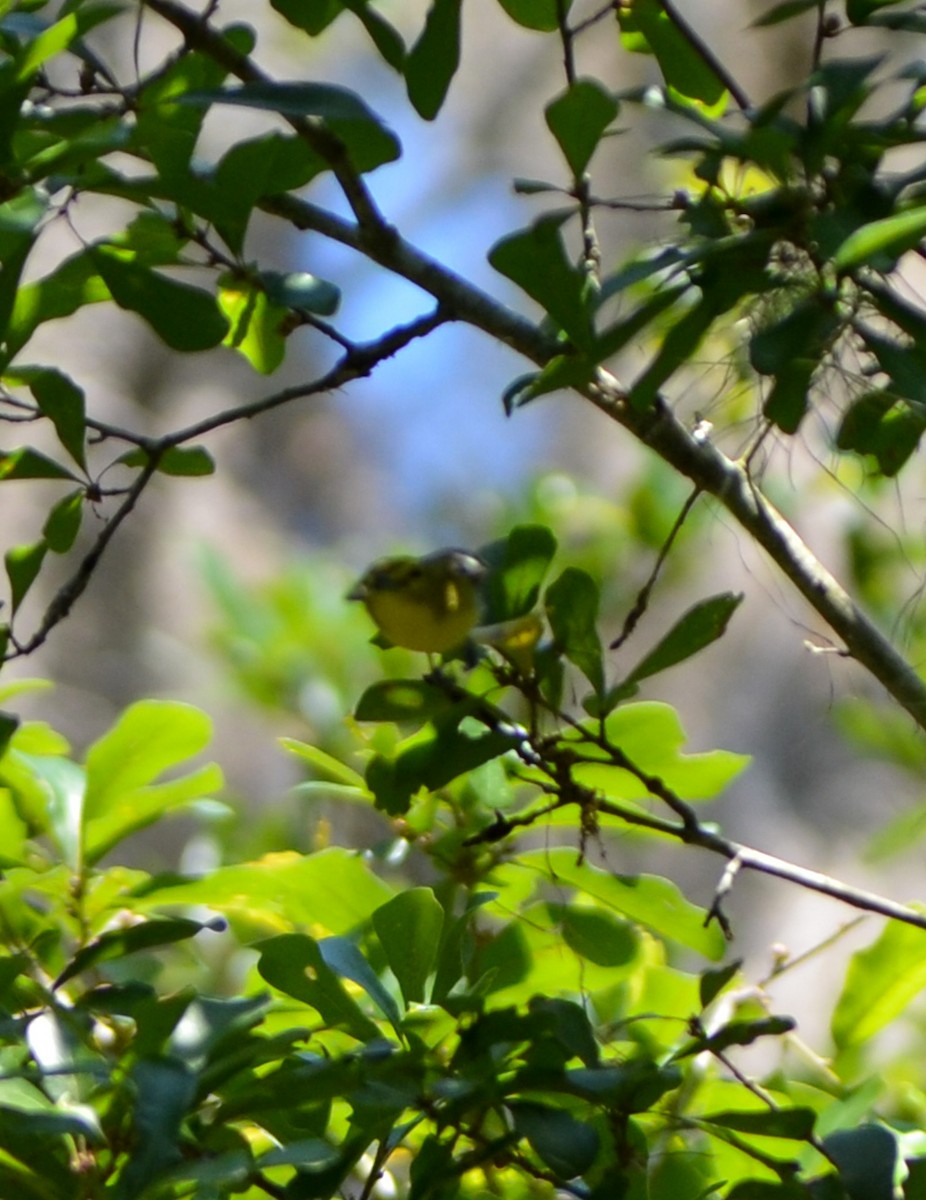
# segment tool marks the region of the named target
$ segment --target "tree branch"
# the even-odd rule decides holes
[[[600,367],[593,382],[578,391],[702,490],[713,495],[768,554],[817,613],[843,641],[850,654],[879,681],[888,693],[926,730],[926,686],[915,671],[855,603],[749,477],[744,467],[729,459],[706,439],[694,436],[662,401],[642,412],[628,404],[626,391],[609,370]],[[450,315],[481,329],[541,366],[564,350],[561,343],[397,236],[391,246],[369,250],[358,227],[294,196],[279,196],[263,202],[262,207],[303,229],[312,229],[357,250],[436,297]]]
[[[669,836],[688,845],[698,846],[724,858],[739,870],[750,870],[779,878],[808,890],[831,897],[851,907],[900,921],[926,930],[926,914],[872,892],[852,886],[823,873],[802,867],[789,861],[726,838],[700,824],[693,826],[675,822],[605,799],[599,799],[597,807],[600,812],[619,818],[627,823]]]

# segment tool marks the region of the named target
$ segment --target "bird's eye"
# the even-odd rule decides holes
[[[406,580],[409,582],[414,582],[421,579],[424,573],[423,568],[417,564],[413,564],[408,567],[406,574]]]

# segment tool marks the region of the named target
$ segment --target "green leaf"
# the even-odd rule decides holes
[[[395,1001],[353,941],[346,937],[331,936],[320,940],[318,946],[327,965],[342,979],[348,979],[366,991],[394,1027],[398,1030],[402,1016]]]
[[[823,1145],[828,1156],[835,1161],[839,1169],[840,1180],[850,1200],[891,1200],[896,1196],[895,1179],[899,1154],[897,1136],[883,1125],[863,1124],[854,1130],[839,1130],[824,1138]]]
[[[882,390],[867,392],[853,401],[843,417],[836,439],[838,449],[873,455],[884,477],[893,477],[914,453],[926,428],[926,417],[898,399],[895,392]]]
[[[652,875],[618,875],[592,866],[586,862],[577,862],[574,850],[565,848],[553,849],[544,848],[520,853],[506,871],[519,881],[534,881],[534,887],[548,880],[558,887],[572,887],[593,897],[606,907],[652,930],[669,940],[690,947],[714,961],[724,954],[724,938],[715,925],[705,926],[705,911],[691,904],[672,881]]]
[[[738,1132],[766,1137],[807,1140],[813,1135],[816,1115],[811,1108],[790,1108],[711,1112],[699,1119]]]
[[[849,272],[863,265],[871,265],[882,271],[891,271],[901,255],[918,246],[926,232],[926,206],[904,211],[862,226],[851,233],[838,248],[833,257],[833,263],[838,271]]]
[[[19,757],[20,761],[29,771],[34,782],[42,789],[48,834],[52,839],[61,858],[75,874],[80,874],[84,867],[84,846],[83,842],[86,781],[84,772],[76,763],[59,755],[32,755],[23,752]]]
[[[732,1021],[712,1033],[697,1037],[688,1042],[673,1055],[673,1059],[679,1059],[706,1052],[721,1053],[733,1046],[746,1046],[751,1045],[760,1038],[768,1036],[780,1037],[796,1028],[796,1022],[790,1017],[773,1016],[752,1020],[740,1020]]]
[[[319,118],[342,141],[355,170],[366,172],[399,158],[401,150],[398,140],[357,94],[347,89],[328,84],[255,82],[232,88],[188,92],[179,98],[185,104],[203,106],[222,104],[240,106],[275,112],[285,116]]]
[[[122,959],[127,955],[160,947],[193,937],[204,929],[216,928],[214,924],[185,918],[161,918],[139,922],[126,929],[117,929],[104,933],[82,947],[55,981],[54,986],[59,987],[68,980],[103,962]]]
[[[489,573],[483,585],[485,608],[482,619],[485,623],[492,624],[518,618],[532,611],[538,602],[543,581],[557,548],[556,538],[547,526],[537,524],[514,526],[507,536],[480,548],[477,555],[489,565]]]
[[[241,353],[255,370],[263,374],[271,374],[283,363],[286,348],[285,325],[288,315],[284,308],[273,303],[259,282],[235,276],[226,276],[221,280],[218,298],[219,306],[230,324],[225,344]]]
[[[213,474],[215,470],[214,459],[204,447],[184,447],[174,446],[159,454],[157,461],[157,470],[166,475],[178,477],[201,477]],[[144,468],[150,460],[150,453],[139,447],[121,456],[118,460],[121,464],[135,468]]]
[[[699,602],[687,611],[673,627],[630,673],[624,685],[633,684],[667,669],[691,657],[721,637],[725,632],[730,618],[744,598],[743,594],[722,593]]]
[[[409,99],[420,116],[430,121],[436,116],[443,104],[453,77],[458,69],[460,56],[460,17],[462,0],[432,0],[423,31],[409,52],[405,65],[405,74]]]
[[[36,239],[39,224],[48,208],[48,197],[39,193],[37,189],[25,188],[21,193],[0,206],[0,343],[6,340],[10,321],[14,311],[23,269]],[[9,357],[15,352],[15,348],[10,347]]]
[[[271,271],[262,271],[260,277],[269,300],[280,307],[304,311],[323,316],[333,316],[340,305],[341,290],[331,283],[305,272],[280,273]]]
[[[308,855],[287,851],[269,854],[258,860],[214,869],[201,879],[187,880],[173,878],[145,889],[143,902],[152,909],[170,905],[205,905],[246,929],[249,939],[297,927],[321,928],[336,935],[350,933],[369,920],[372,912],[394,894],[394,890],[373,874],[358,855],[337,847]],[[142,899],[134,899],[134,906],[138,908]]]
[[[724,82],[708,59],[699,52],[697,45],[675,15],[665,10],[658,0],[635,0],[631,6],[617,8],[617,17],[621,30],[622,40],[629,49],[652,54],[656,59],[668,87],[681,101],[694,103],[718,116],[726,106],[727,94]]]
[[[83,513],[84,493],[81,489],[71,493],[55,504],[49,513],[42,530],[44,540],[51,551],[60,554],[66,553],[73,546],[80,528]]]
[[[374,796],[376,807],[392,815],[400,815],[408,811],[413,797],[421,790],[437,791],[458,777],[506,753],[514,747],[513,737],[501,732],[460,725],[464,712],[460,710],[443,720],[435,727],[427,727],[405,743],[393,759],[376,754],[368,764],[365,777],[367,786]]]
[[[222,157],[210,178],[199,174],[177,183],[183,194],[180,198],[192,203],[201,214],[214,222],[219,233],[237,256],[241,254],[252,213],[261,198],[299,190],[327,168],[325,160],[302,139],[275,133],[236,142]]]
[[[423,680],[390,679],[378,682],[368,687],[359,700],[354,712],[355,720],[375,722],[388,721],[402,723],[411,722],[419,725],[450,709],[452,702],[442,690]]]
[[[598,696],[603,695],[605,686],[602,648],[597,628],[598,611],[600,599],[598,585],[586,572],[576,568],[567,568],[547,590],[545,597],[546,612],[556,646],[587,678]]]
[[[366,0],[317,0],[313,3],[308,3],[304,0],[271,0],[272,7],[279,12],[292,24],[304,30],[311,36],[317,36],[343,11],[349,11],[360,20],[380,54],[388,64],[398,71],[402,70],[405,57],[405,46],[399,34]]]
[[[21,724],[20,717],[6,712],[0,711],[0,759],[5,754],[8,747],[13,736]],[[6,844],[6,838],[0,844]],[[2,818],[0,818],[0,826],[2,826]]]
[[[213,296],[201,289],[182,284],[123,256],[122,252],[98,243],[89,250],[99,272],[117,305],[141,316],[170,348],[184,353],[202,351],[218,345],[227,333],[228,323],[219,311]]]
[[[193,1108],[197,1085],[196,1076],[191,1068],[175,1057],[139,1060],[132,1065],[129,1075],[132,1090],[126,1089],[126,1094],[132,1097],[132,1119],[133,1141],[127,1162],[120,1174],[117,1187],[113,1191],[113,1200],[131,1200],[149,1188],[183,1157],[180,1148],[181,1126]]]
[[[313,3],[308,3],[304,0],[271,0],[271,7],[279,13],[291,24],[303,30],[312,37],[318,36],[337,18],[346,7],[342,0],[317,0]]]
[[[146,699],[127,708],[113,727],[89,748],[86,758],[87,787],[85,812],[87,861],[93,863],[119,841],[159,819],[166,812],[212,794],[223,785],[218,767],[210,766],[158,783],[158,777],[202,751],[210,740],[212,727],[208,716],[189,705]]]
[[[876,13],[879,9],[896,5],[901,0],[846,0],[846,16],[853,25],[864,25],[868,23],[868,18]]]
[[[590,79],[579,79],[546,106],[545,113],[546,122],[557,141],[575,177],[580,179],[605,131],[618,114],[619,108],[617,101],[597,81]]]
[[[629,396],[633,408],[643,411],[652,407],[663,384],[681,367],[687,364],[717,318],[733,304],[732,290],[719,288],[715,290],[706,281],[700,299],[676,319],[661,340],[660,347],[649,365],[634,382]],[[627,320],[633,326],[635,316],[650,318],[653,308],[660,308],[658,295],[652,307],[648,305]],[[663,308],[675,298],[670,295],[663,299]]]
[[[499,0],[501,6],[511,19],[523,27],[542,32],[551,32],[559,28],[559,15],[561,7],[564,20],[571,7],[571,0],[566,0],[560,5],[559,0]]]
[[[752,27],[760,28],[774,25],[788,20],[812,9],[816,10],[819,6],[819,0],[782,0],[782,2],[775,5],[752,23]]]
[[[616,919],[610,912],[584,904],[565,905],[547,904],[551,917],[560,929],[564,943],[578,955],[597,965],[612,968],[626,965],[634,960],[639,950],[639,937],[626,921]]]
[[[681,752],[687,739],[677,713],[671,706],[656,702],[641,702],[623,705],[608,715],[604,731],[609,743],[619,748],[640,772],[657,777],[679,797],[686,800],[706,799],[718,794],[748,765],[749,758],[727,751],[717,750],[709,752],[689,754]],[[635,801],[645,800],[649,794],[642,782],[628,771],[607,764],[607,751],[600,750],[601,762],[594,761],[598,754],[586,749],[593,761],[577,764],[573,771],[577,781],[610,797]]]
[[[380,1037],[379,1027],[366,1016],[326,962],[317,941],[306,934],[282,934],[262,942],[256,947],[261,955],[256,968],[267,983],[315,1009],[327,1027],[343,1029],[359,1041],[365,1042]]]
[[[11,382],[25,384],[31,392],[41,412],[52,421],[58,438],[62,445],[81,468],[86,469],[85,452],[85,440],[86,436],[84,392],[64,373],[52,368],[40,367],[20,367],[9,373],[7,377]]]
[[[592,352],[594,343],[587,280],[584,272],[569,261],[560,231],[563,215],[541,217],[529,228],[506,237],[496,243],[489,253],[489,262],[495,269],[518,285],[525,293],[538,303],[551,318],[571,339],[580,350]]]
[[[85,305],[97,303],[110,299],[110,292],[101,278],[94,263],[91,249],[79,253],[61,263],[54,271],[33,283],[21,287],[17,292],[7,331],[7,351],[10,359],[29,341],[39,326],[48,321],[68,317]]]
[[[507,1103],[516,1132],[527,1140],[539,1158],[565,1181],[581,1175],[593,1165],[599,1149],[599,1137],[594,1129],[565,1110],[527,1101],[515,1101]]]
[[[838,1050],[842,1051],[863,1045],[908,1008],[909,1004],[926,986],[926,931],[903,923],[891,921],[887,923],[880,937],[870,945],[853,955],[844,979],[842,991],[831,1016],[831,1034]]]
[[[72,473],[43,454],[28,447],[24,447],[8,452],[0,451],[0,482],[7,480],[44,479],[78,481]]]
[[[425,1002],[425,984],[435,966],[444,920],[443,910],[429,887],[415,887],[401,892],[374,913],[372,919],[373,926],[385,953],[388,964],[399,983],[406,1005]]]
[[[11,610],[15,613],[37,577],[48,549],[47,543],[43,540],[38,543],[13,547],[7,551],[4,557],[6,572],[10,584],[11,596]]]
[[[29,81],[47,61],[67,49],[80,32],[76,13],[70,13],[45,29],[26,43],[25,53],[17,60],[15,78],[19,82]]]
[[[287,737],[279,738],[281,746],[303,760],[345,786],[362,789],[364,785],[362,775],[321,748]]]
[[[699,994],[702,1008],[707,1008],[739,972],[742,965],[742,960],[732,960],[732,962],[720,968],[708,970],[701,974],[699,986]]]

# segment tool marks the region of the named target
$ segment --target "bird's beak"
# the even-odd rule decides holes
[[[366,585],[363,580],[359,580],[346,595],[345,599],[352,600],[356,600],[361,601],[366,599],[368,593]]]

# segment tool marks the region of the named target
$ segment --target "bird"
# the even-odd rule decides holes
[[[480,588],[489,568],[479,556],[465,550],[447,547],[418,558],[408,556],[384,558],[373,563],[347,595],[348,599],[362,601],[382,636],[391,644],[432,655],[445,654],[462,647],[478,623],[481,609]]]

